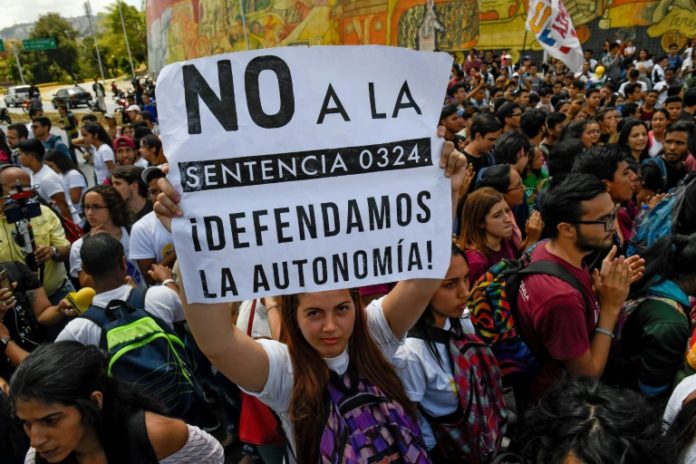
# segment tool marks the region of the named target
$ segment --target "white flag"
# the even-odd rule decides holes
[[[569,14],[561,0],[530,0],[526,28],[534,33],[538,41],[549,55],[562,61],[571,71],[576,72],[582,70],[583,56],[581,45]]]

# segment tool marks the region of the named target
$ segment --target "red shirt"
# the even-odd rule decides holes
[[[523,334],[531,349],[543,359],[542,369],[533,381],[532,392],[534,396],[540,396],[560,377],[564,361],[575,359],[584,354],[590,347],[591,335],[595,327],[599,314],[591,276],[587,268],[577,268],[546,250],[547,241],[536,247],[532,254],[532,262],[544,260],[560,264],[576,279],[583,289],[587,299],[594,307],[586,309],[582,295],[568,283],[556,277],[543,274],[532,275],[524,278],[520,287],[518,299],[519,323]]]
[[[517,259],[517,252],[514,243],[512,239],[505,239],[501,241],[501,248],[497,251],[493,251],[490,255],[486,256],[480,250],[466,250],[465,255],[469,269],[469,281],[471,286],[494,265],[504,259]]]

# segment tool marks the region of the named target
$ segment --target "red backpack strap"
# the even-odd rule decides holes
[[[257,302],[257,298],[252,301],[248,322],[247,333],[247,335],[251,336],[252,334],[253,323],[254,319],[256,306]]]

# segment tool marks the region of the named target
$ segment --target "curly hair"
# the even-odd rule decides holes
[[[524,456],[529,463],[561,464],[570,455],[575,455],[580,462],[591,464],[671,464],[676,462],[674,450],[661,432],[660,414],[640,395],[630,390],[621,390],[604,385],[594,379],[582,378],[575,380],[567,380],[557,383],[526,416],[520,443],[524,443]]]
[[[84,211],[85,204],[84,206],[85,199],[88,193],[93,192],[97,193],[104,199],[106,206],[109,211],[111,220],[115,226],[121,227],[125,227],[129,224],[130,216],[127,204],[125,202],[118,192],[110,185],[97,185],[87,190],[83,196],[82,201],[82,206]]]

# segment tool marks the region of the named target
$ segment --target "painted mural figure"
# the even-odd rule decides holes
[[[428,51],[433,51],[437,49],[436,38],[436,31],[442,32],[446,31],[444,27],[438,20],[437,15],[434,9],[434,0],[428,0],[427,3],[425,16],[418,30],[418,46],[419,50]]]

